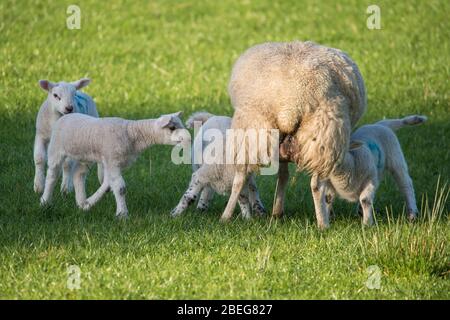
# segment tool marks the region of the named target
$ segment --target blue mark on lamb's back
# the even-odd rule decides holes
[[[368,147],[371,152],[375,157],[377,160],[377,168],[381,170],[384,166],[384,162],[381,150],[377,144],[375,142],[371,141],[367,141],[366,143]]]
[[[78,111],[79,113],[88,114],[88,100],[86,96],[82,93],[77,91],[75,94],[75,99],[77,106]]]

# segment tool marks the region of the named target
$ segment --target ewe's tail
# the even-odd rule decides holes
[[[186,122],[186,127],[190,129],[194,128],[194,122],[201,122],[202,125],[210,118],[214,116],[213,114],[206,112],[201,111],[199,112],[193,113],[188,119]]]
[[[412,116],[408,116],[401,119],[388,119],[380,121],[375,124],[379,125],[386,126],[394,131],[406,126],[418,125],[423,123],[427,120],[427,116],[417,115],[410,115]]]
[[[348,150],[351,128],[351,123],[348,115],[346,101],[340,98],[323,102],[320,106],[313,114],[303,118],[300,127],[295,136],[296,141],[298,148],[293,156],[295,161],[299,167],[317,175],[323,178],[328,177],[335,168],[341,164]]]

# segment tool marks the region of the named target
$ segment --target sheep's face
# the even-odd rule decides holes
[[[62,115],[74,112],[76,104],[75,97],[76,91],[86,86],[90,83],[90,79],[81,79],[74,82],[69,83],[65,82],[53,83],[47,80],[40,80],[39,83],[42,89],[48,92],[48,96],[47,100],[52,110]]]
[[[180,118],[181,112],[177,112],[172,114],[164,115],[158,118],[157,122],[159,129],[160,144],[172,145],[183,144],[189,142],[190,144],[190,134],[185,128]]]

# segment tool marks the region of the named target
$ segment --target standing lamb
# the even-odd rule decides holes
[[[45,165],[47,157],[47,148],[50,140],[52,127],[57,120],[65,114],[74,113],[83,113],[94,117],[98,117],[96,106],[91,97],[82,92],[77,91],[89,84],[91,80],[86,78],[81,79],[70,83],[64,82],[54,83],[47,80],[39,80],[40,87],[48,93],[47,98],[41,106],[36,119],[36,130],[34,146],[34,161],[35,165],[34,192],[41,194],[44,190],[45,174]],[[61,192],[69,192],[72,188],[71,168],[73,165],[70,160],[63,164],[63,177],[61,187]],[[98,172],[100,183],[102,179],[101,168],[99,167]]]
[[[192,167],[193,172],[189,186],[179,203],[171,212],[171,216],[177,216],[187,209],[187,207],[198,199],[197,209],[201,211],[206,211],[215,192],[221,194],[229,193],[231,189],[235,172],[234,165],[225,163],[226,151],[226,132],[231,126],[231,118],[224,116],[215,116],[206,112],[199,112],[192,115],[188,120],[186,124],[187,128],[193,128],[195,123],[203,124],[202,125],[194,140],[193,145]],[[257,188],[254,175],[251,174],[246,185],[244,187],[239,196],[238,201],[243,218],[251,218],[251,211],[259,215],[265,215],[265,209],[260,199]],[[215,152],[222,152],[223,156],[212,159],[211,163],[205,163],[207,155],[208,149]],[[196,155],[197,153],[201,158],[197,160]]]
[[[313,178],[311,184],[315,207],[316,215],[324,224],[328,224],[330,209],[336,193],[342,198],[352,202],[359,201],[363,211],[363,223],[368,226],[373,224],[372,206],[376,191],[386,170],[391,173],[406,201],[407,213],[410,220],[416,219],[418,212],[412,180],[409,175],[407,165],[399,142],[394,131],[405,126],[410,126],[424,123],[427,117],[416,115],[398,119],[388,119],[369,125],[362,126],[351,135],[350,149],[346,153],[343,161],[332,170],[328,180],[321,181]],[[287,158],[298,153],[299,144],[295,139],[285,139],[280,148],[280,153]]]
[[[84,210],[90,209],[111,188],[115,196],[117,207],[116,216],[121,218],[129,215],[125,200],[125,182],[122,176],[122,170],[131,164],[142,151],[154,144],[175,145],[190,137],[182,134],[185,133],[176,129],[185,129],[179,117],[182,112],[164,115],[157,119],[135,120],[127,120],[119,118],[95,118],[81,114],[69,114],[59,119],[54,126],[48,150],[48,168],[44,192],[41,198],[41,206],[49,203],[55,184],[63,163],[67,158],[76,160],[76,167],[74,171],[74,183],[77,205]],[[85,179],[88,168],[88,164],[93,162],[101,163],[104,171],[104,178],[101,186],[92,196],[86,199],[85,184]]]
[[[232,129],[279,129],[281,139],[288,134],[295,135],[301,148],[294,158],[299,168],[304,169],[322,179],[326,178],[335,167],[341,163],[348,148],[351,130],[366,110],[366,95],[363,79],[357,66],[344,52],[309,42],[296,41],[288,43],[266,43],[254,46],[241,55],[234,66],[229,84],[229,92],[235,111],[232,122]],[[231,195],[221,221],[226,221],[231,218],[239,195],[245,183],[248,173],[255,171],[259,165],[247,165],[238,166],[234,179]],[[273,216],[280,216],[283,210],[285,189],[288,178],[287,162],[281,162],[279,172],[276,195],[273,211]]]

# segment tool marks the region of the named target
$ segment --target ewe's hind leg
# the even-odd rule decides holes
[[[374,183],[370,182],[363,190],[360,195],[359,199],[363,212],[363,224],[369,226],[373,225],[373,202],[376,190],[376,187]]]
[[[58,155],[59,156],[55,156],[49,155],[47,175],[45,182],[45,186],[43,194],[40,201],[41,205],[44,205],[50,202],[53,191],[56,183],[61,171],[61,167],[63,163],[64,159]]]
[[[248,184],[249,194],[249,198],[251,206],[252,212],[257,215],[261,216],[266,214],[266,210],[260,198],[255,180],[254,174],[250,174]]]
[[[73,189],[73,183],[72,179],[73,173],[73,169],[75,165],[75,161],[72,160],[68,158],[67,157],[63,164],[62,168],[63,168],[62,180],[61,187],[61,193],[70,193]]]
[[[402,154],[401,160],[391,171],[392,174],[400,191],[405,198],[407,207],[408,219],[412,221],[416,219],[418,212],[413,184],[412,180],[409,175],[406,163]]]
[[[46,145],[43,139],[36,136],[34,146],[34,160],[35,166],[34,189],[35,192],[40,194],[44,191],[45,181],[45,173],[46,151]]]
[[[126,190],[126,185],[119,168],[113,168],[111,169],[107,169],[107,176],[104,182],[110,182],[110,185],[115,197],[116,203],[116,217],[121,218],[127,218],[128,214],[128,211],[125,198]],[[104,183],[100,188],[102,189],[102,196],[106,192],[108,188],[104,189]]]
[[[189,205],[195,202],[203,188],[204,188],[204,184],[199,180],[198,175],[197,176],[198,170],[197,172],[192,174],[192,176],[191,181],[187,190],[180,200],[180,201],[176,207],[171,211],[171,216],[175,217],[179,215],[186,210]]]
[[[329,214],[327,205],[326,200],[326,182],[319,179],[317,175],[313,175],[311,179],[311,189],[313,197],[314,203],[317,222],[319,229],[325,229],[329,227]]]
[[[73,178],[74,187],[77,206],[82,209],[84,208],[86,199],[85,182],[87,173],[89,169],[88,165],[84,163],[76,162],[74,169]]]
[[[288,162],[280,162],[279,165],[278,179],[277,180],[275,195],[275,199],[272,212],[272,216],[277,218],[283,216],[284,207],[284,203],[286,188],[289,178]]]
[[[203,212],[207,210],[212,199],[214,195],[214,190],[210,187],[209,186],[205,186],[201,193],[197,206],[197,209]]]
[[[236,168],[231,194],[228,201],[227,205],[221,217],[221,222],[225,222],[229,221],[232,217],[235,208],[240,194],[246,182],[247,178],[247,170],[246,166],[242,165]]]

